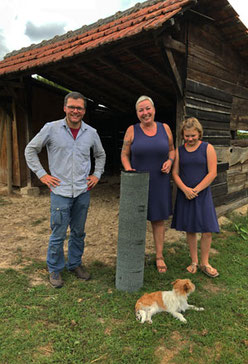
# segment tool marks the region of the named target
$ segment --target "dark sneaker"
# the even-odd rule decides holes
[[[59,273],[54,272],[50,273],[49,279],[50,283],[52,286],[52,287],[56,288],[60,288],[62,287],[64,283],[61,277],[60,273]]]
[[[83,265],[81,265],[77,267],[73,270],[70,271],[73,272],[76,276],[77,278],[85,280],[89,280],[91,278],[90,273],[88,273]]]

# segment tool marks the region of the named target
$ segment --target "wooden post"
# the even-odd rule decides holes
[[[180,126],[184,119],[184,100],[182,97],[178,97],[177,100],[176,120],[176,129],[175,142],[174,140],[175,146],[176,148],[180,146],[182,143],[182,138],[180,132]],[[173,183],[172,186],[172,200],[173,208],[174,208],[176,197],[177,191],[177,187],[175,183]]]
[[[27,112],[25,112],[25,119],[26,135],[26,146],[29,143],[30,139],[29,124],[29,120]],[[32,184],[31,177],[31,172],[27,165],[26,168],[27,172],[27,187],[30,188],[31,188]]]
[[[8,194],[11,194],[12,192],[12,179],[13,175],[12,170],[12,123],[11,119],[9,115],[7,115],[6,120],[6,136],[7,154],[7,184]]]
[[[121,172],[121,183],[119,217],[118,244],[117,255],[116,282],[116,288],[119,290],[131,292],[139,289],[143,286],[144,268],[146,229],[149,181],[149,173],[145,172]]]
[[[0,152],[1,152],[3,140],[4,123],[5,121],[4,112],[0,107]]]

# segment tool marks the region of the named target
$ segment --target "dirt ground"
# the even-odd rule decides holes
[[[26,196],[21,195],[18,189],[11,196],[7,196],[6,187],[1,186],[0,189],[0,244],[1,253],[0,258],[0,268],[10,268],[17,269],[34,259],[44,261],[46,260],[47,247],[50,234],[50,227],[49,223],[50,213],[50,199],[48,191],[42,189],[41,193],[38,197]],[[120,179],[118,175],[115,177],[104,177],[91,193],[91,203],[86,224],[86,230],[85,251],[83,260],[86,265],[94,261],[99,261],[109,265],[115,265],[116,261],[118,234],[118,224],[120,185]],[[168,246],[175,241],[181,241],[185,243],[185,237],[184,233],[169,229],[170,224],[170,220],[166,222],[167,229],[165,242]],[[147,223],[146,250],[147,254],[155,254],[150,223]],[[247,206],[240,210],[247,211]],[[67,241],[65,244],[65,253],[67,249]]]

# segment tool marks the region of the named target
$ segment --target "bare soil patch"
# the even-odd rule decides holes
[[[1,250],[0,261],[0,268],[7,268],[11,267],[17,269],[30,262],[33,259],[45,261],[50,231],[50,197],[47,189],[42,189],[39,197],[23,196],[17,190],[9,197],[6,192],[6,187],[0,187],[0,246]],[[83,259],[85,264],[95,261],[99,261],[108,265],[115,265],[116,261],[118,234],[119,212],[120,184],[120,176],[112,176],[103,178],[91,193],[91,201],[86,224],[86,230],[85,251]],[[171,220],[167,220],[166,225],[167,229],[165,243],[172,254],[173,248],[169,246],[176,241],[185,244],[185,233],[179,232],[169,228]],[[146,248],[146,254],[150,255],[155,253],[154,245],[150,223],[147,223]],[[240,214],[247,210],[247,206],[239,210]],[[67,240],[65,243],[65,253],[67,250]]]
[[[41,193],[38,197],[26,196],[22,196],[18,190],[8,197],[5,186],[0,189],[0,233],[1,237],[0,242],[1,253],[0,258],[0,268],[7,268],[11,267],[17,269],[30,262],[33,259],[45,261],[50,231],[50,198],[48,190],[42,189]],[[120,176],[112,176],[103,178],[91,193],[91,201],[86,224],[85,252],[83,258],[85,265],[94,261],[99,261],[109,265],[115,265],[116,261],[118,234],[119,212],[120,184]],[[147,232],[146,253],[151,255],[155,253],[150,223],[147,223]],[[177,232],[173,230],[169,229],[166,234],[166,241],[169,243],[179,240],[184,237],[184,233]],[[65,243],[65,253],[67,250],[67,240]],[[170,219],[165,225],[170,226]]]

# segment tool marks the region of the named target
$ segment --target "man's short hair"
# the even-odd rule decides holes
[[[86,109],[87,103],[86,99],[81,93],[74,91],[69,93],[65,96],[64,101],[64,106],[68,105],[67,104],[67,102],[69,98],[76,99],[80,99],[84,100],[84,106]]]

